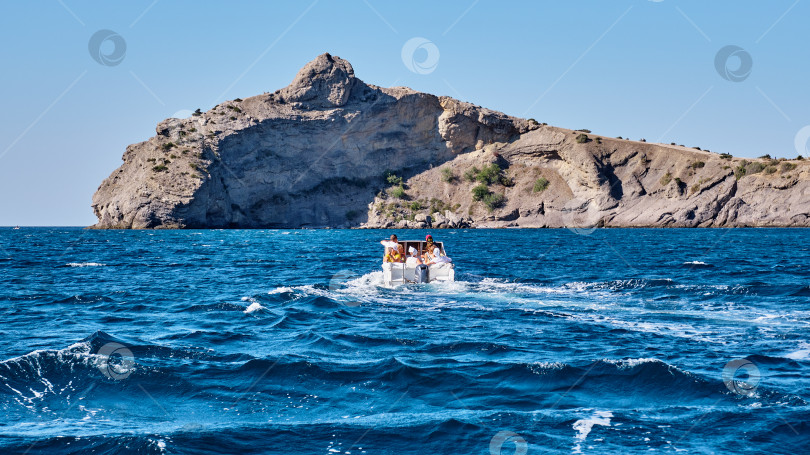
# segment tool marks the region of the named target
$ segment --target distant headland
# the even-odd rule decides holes
[[[274,92],[221,103],[205,113],[198,110],[188,119],[167,119],[156,125],[157,136],[127,147],[121,166],[102,182],[91,203],[99,222],[93,228],[287,228],[310,227],[422,228],[499,227],[675,227],[810,226],[810,163],[802,159],[744,159],[674,144],[668,145],[601,136],[586,130],[567,130],[529,119],[517,118],[445,96],[436,96],[402,87],[382,88],[358,80],[348,61],[324,53],[303,67],[289,86]]]

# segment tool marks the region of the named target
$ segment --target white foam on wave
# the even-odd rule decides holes
[[[600,325],[607,324],[630,331],[648,333],[659,336],[663,335],[710,343],[719,343],[721,344],[726,342],[726,334],[718,334],[707,329],[701,330],[697,329],[694,325],[669,322],[640,322],[637,320],[626,320],[608,316],[597,318],[577,315],[571,318],[578,321]],[[631,315],[639,315],[643,317],[645,314],[644,310],[636,309],[629,309],[625,308],[622,311]],[[663,314],[668,312],[658,310],[655,312]],[[685,312],[682,314],[690,314]]]
[[[106,266],[106,264],[93,262],[84,262],[82,263],[70,263],[66,264],[66,266],[73,267],[101,267]]]
[[[802,342],[799,346],[800,349],[793,352],[788,353],[783,357],[793,360],[799,360],[810,359],[810,343]]]
[[[683,265],[709,265],[705,262],[701,261],[686,261],[688,262],[684,262]]]
[[[283,286],[278,287],[267,292],[268,295],[287,294],[285,293],[293,294],[294,299],[313,296],[318,297],[323,297],[337,301],[347,301],[355,302],[359,300],[368,300],[379,296],[379,291],[378,286],[382,286],[382,271],[374,272],[358,277],[347,274],[343,277],[334,278],[326,288],[315,285]]]
[[[538,294],[561,293],[569,293],[571,292],[563,288],[555,288],[543,286],[539,286],[518,281],[508,281],[500,279],[490,278],[485,278],[478,283],[466,282],[461,282],[471,287],[482,291],[498,293],[521,294]]]
[[[20,356],[0,361],[0,365],[4,366],[3,373],[14,373],[22,370],[30,373],[31,379],[25,389],[18,390],[5,382],[9,378],[0,373],[0,379],[5,383],[6,387],[15,393],[14,400],[19,404],[35,412],[42,406],[43,397],[57,395],[65,391],[65,389],[57,390],[51,382],[47,379],[46,374],[42,367],[44,361],[53,361],[63,364],[69,364],[72,371],[75,365],[80,364],[87,366],[94,366],[105,365],[105,358],[91,352],[90,342],[82,341],[73,344],[66,348],[59,350],[45,350],[39,349]]]
[[[573,428],[577,433],[574,438],[575,445],[572,449],[572,453],[578,454],[582,454],[581,444],[584,442],[591,431],[594,425],[606,426],[608,427],[612,424],[610,419],[614,416],[611,411],[597,411],[590,417],[585,419],[581,419],[574,422]]]
[[[785,358],[796,360],[810,359],[810,349],[806,349],[804,350],[799,350],[785,355]]]
[[[566,363],[557,361],[558,362],[544,362],[538,361],[528,365],[528,367],[533,373],[538,374],[544,374],[550,371],[559,371],[569,366]]]
[[[260,303],[256,302],[252,302],[244,311],[245,314],[249,314],[262,309],[264,308]]]
[[[471,281],[460,280],[450,283],[437,283],[414,285],[385,286],[382,271],[377,270],[361,275],[345,270],[337,273],[325,286],[317,285],[281,286],[266,292],[270,294],[292,293],[295,298],[319,296],[340,302],[349,301],[354,303],[362,302],[380,305],[400,306],[405,305],[423,310],[439,309],[449,306],[461,306],[490,311],[498,311],[505,305],[527,309],[535,309],[539,307],[551,307],[592,311],[615,307],[616,299],[615,287],[639,287],[645,284],[643,280],[635,282],[574,282],[551,286],[541,284],[486,277]],[[645,310],[630,308],[630,312],[642,312]],[[654,330],[658,327],[648,327],[641,330]],[[633,328],[637,331],[640,327],[635,323]],[[472,297],[475,302],[470,302],[468,297]],[[566,297],[575,297],[573,301]]]
[[[251,302],[250,304],[244,311],[245,314],[249,314],[259,310],[264,309],[264,308],[258,301],[251,297],[242,297],[241,300],[243,301],[247,301]]]
[[[781,317],[781,315],[775,314],[765,314],[763,315],[758,317],[753,320],[756,322],[763,322],[769,320],[775,319]]]
[[[384,285],[383,278],[383,271],[374,271],[358,277],[345,281],[345,288],[337,290],[346,292],[367,291],[373,290],[377,287]]]
[[[662,361],[658,359],[652,358],[631,358],[629,359],[604,359],[603,361],[617,366],[618,368],[623,369],[631,368],[647,363],[659,363],[667,366],[673,368],[677,368]]]
[[[658,280],[644,279],[634,279],[591,282],[581,281],[566,283],[563,287],[567,289],[574,290],[579,292],[592,291],[612,292],[613,291],[628,291],[645,288],[651,285],[652,281],[661,281],[666,282],[670,285],[674,285],[674,281],[670,278],[666,278]]]
[[[268,291],[269,296],[270,295],[284,293],[290,293],[294,292],[294,289],[290,287],[286,287],[282,286],[272,290]]]

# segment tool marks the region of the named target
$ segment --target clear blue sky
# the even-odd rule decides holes
[[[478,0],[395,2],[376,0],[225,1],[153,0],[119,2],[67,0],[0,1],[0,56],[3,62],[0,83],[0,225],[88,225],[96,222],[89,204],[96,187],[119,165],[126,145],[152,137],[156,123],[182,110],[208,109],[223,100],[254,95],[286,86],[300,67],[323,51],[350,60],[359,78],[379,86],[405,85],[424,92],[452,96],[514,115],[568,128],[588,128],[599,134],[679,143],[750,157],[766,154],[789,157],[797,156],[796,136],[810,121],[810,93],[807,78],[810,67],[810,0],[733,1],[673,0],[513,1]],[[126,54],[117,66],[104,66],[92,58],[87,46],[93,35],[104,28],[115,32],[126,42]],[[416,36],[431,41],[439,52],[438,64],[421,75],[408,69],[401,56],[404,44]],[[743,48],[727,60],[727,80],[716,70],[715,55],[728,44]],[[115,43],[104,40],[99,54],[113,54]],[[415,51],[416,63],[429,56],[428,46]],[[751,59],[750,73],[741,67],[747,54]]]

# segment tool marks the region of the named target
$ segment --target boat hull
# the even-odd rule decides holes
[[[383,263],[382,266],[384,283],[388,286],[411,283],[417,283],[417,265],[401,263]],[[451,282],[455,281],[454,263],[443,263],[441,264],[432,264],[428,266],[428,283],[441,282]]]

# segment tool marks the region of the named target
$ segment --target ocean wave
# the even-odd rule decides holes
[[[577,433],[575,436],[575,441],[576,443],[571,453],[578,454],[583,454],[581,446],[588,436],[595,425],[604,426],[610,426],[613,413],[608,410],[603,410],[601,411],[597,411],[591,416],[587,418],[575,421],[572,426]]]
[[[80,453],[115,454],[125,447],[134,453],[153,455],[164,453],[192,454],[207,453],[276,453],[282,446],[285,452],[306,454],[361,453],[412,455],[430,453],[490,453],[491,441],[499,434],[514,435],[514,439],[500,446],[496,445],[494,453],[515,453],[516,441],[525,441],[529,453],[541,446],[544,453],[567,454],[580,450],[585,453],[624,453],[637,454],[661,451],[696,453],[803,453],[810,440],[810,426],[798,416],[759,411],[756,417],[707,406],[696,408],[663,408],[658,411],[664,419],[658,420],[648,413],[638,414],[607,408],[594,408],[518,411],[466,409],[461,403],[457,408],[439,411],[387,409],[355,415],[301,419],[273,417],[259,422],[230,422],[226,425],[212,422],[177,422],[159,433],[145,429],[143,434],[93,434],[86,436],[60,436],[25,439],[19,437],[7,438],[1,447],[10,453]],[[746,438],[740,438],[735,429],[746,428]]]
[[[244,311],[245,314],[249,314],[265,309],[257,300],[251,297],[242,297],[241,301],[246,301],[250,303]]]
[[[616,292],[620,291],[646,289],[651,288],[672,287],[678,285],[673,279],[626,279],[624,280],[616,280],[600,282],[572,282],[564,285],[566,288],[578,291],[589,291],[593,290],[602,291],[612,291]]]
[[[7,450],[7,453],[24,453],[34,455],[40,454],[69,453],[73,454],[84,453],[89,453],[101,455],[111,455],[121,453],[123,447],[129,453],[136,453],[146,455],[161,455],[167,453],[167,441],[171,448],[171,438],[157,434],[135,435],[106,435],[102,433],[86,436],[65,436],[29,438],[18,437],[7,438],[4,444],[0,444],[0,448]],[[200,450],[205,448],[205,444],[200,444]]]
[[[102,263],[90,262],[84,262],[82,263],[70,263],[64,264],[68,267],[103,267],[107,265],[107,264]]]
[[[701,261],[700,261],[694,260],[696,261],[691,261],[683,262],[682,265],[683,266],[690,269],[711,268],[715,267],[711,264]]]
[[[195,304],[179,310],[181,312],[201,312],[224,311],[235,311],[244,312],[245,308],[244,306],[234,303],[228,302],[220,302],[216,303]]]
[[[790,293],[791,296],[804,297],[810,296],[810,286],[802,286]]]
[[[802,342],[797,346],[798,350],[793,350],[782,357],[793,360],[801,360],[810,359],[810,342]]]
[[[280,341],[269,356],[254,357],[244,354],[221,355],[209,350],[187,349],[124,340],[99,332],[60,351],[37,351],[0,363],[0,409],[16,417],[15,407],[51,418],[74,408],[68,417],[96,423],[81,431],[94,435],[87,447],[106,447],[110,440],[122,441],[129,436],[102,436],[104,419],[110,418],[109,398],[135,412],[144,400],[157,418],[163,415],[149,398],[173,411],[190,401],[217,402],[222,411],[192,432],[182,429],[193,423],[181,417],[168,421],[161,437],[150,436],[151,441],[164,441],[163,448],[179,453],[191,443],[186,434],[205,439],[207,435],[244,434],[256,409],[262,409],[264,427],[293,432],[312,431],[319,426],[341,432],[365,431],[369,428],[404,428],[427,436],[461,431],[480,432],[482,423],[514,415],[524,419],[551,421],[568,429],[570,448],[581,442],[583,451],[603,421],[614,418],[601,413],[627,406],[628,396],[645,409],[665,409],[704,404],[711,409],[750,405],[728,391],[718,375],[701,375],[654,357],[601,358],[591,361],[576,362],[507,360],[511,354],[521,353],[521,347],[473,340],[455,345],[425,339],[409,345],[405,351],[391,332],[378,332],[390,339],[343,333],[334,336],[312,328]],[[105,376],[99,369],[101,347],[115,342],[129,347],[136,359],[128,378],[118,381]],[[791,409],[807,404],[763,384],[756,400],[766,406],[784,403]],[[222,333],[212,330],[166,340],[185,341],[205,340],[216,343],[251,339],[236,332]],[[763,367],[791,362],[783,359],[750,356]],[[356,401],[371,404],[366,413],[357,414]],[[133,439],[132,444],[151,454],[145,440]],[[589,412],[583,404],[599,400],[600,409]],[[386,410],[398,405],[385,397],[403,397],[395,413]],[[44,448],[55,442],[41,439]],[[297,346],[285,353],[284,344]],[[81,399],[82,405],[71,409],[73,403]],[[461,404],[448,403],[448,395]],[[356,354],[365,347],[365,356]]]
[[[295,292],[295,290],[291,287],[283,286],[274,289],[268,292],[269,295],[280,294],[290,294]]]

